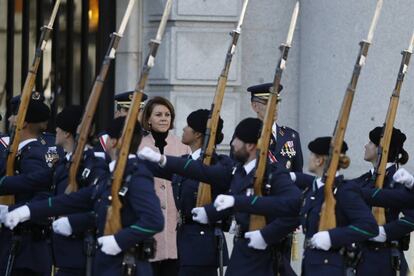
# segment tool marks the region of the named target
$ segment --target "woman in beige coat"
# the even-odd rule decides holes
[[[167,99],[160,97],[156,97],[148,101],[142,113],[142,127],[149,132],[147,136],[143,137],[141,144],[139,149],[146,147],[150,147],[154,150],[163,154],[178,156],[191,153],[190,148],[182,143],[180,138],[170,132],[174,125],[175,112],[173,106]],[[160,200],[165,222],[165,226],[163,231],[154,236],[157,242],[156,255],[152,262],[154,276],[162,276],[164,275],[173,276],[178,274],[177,250],[176,239],[176,230],[178,214],[175,205],[172,188],[170,181],[158,178],[154,178],[155,188],[157,194]]]

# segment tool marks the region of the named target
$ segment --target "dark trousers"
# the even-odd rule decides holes
[[[218,275],[218,271],[217,267],[207,266],[181,266],[179,269],[179,276],[216,276]]]
[[[177,276],[178,274],[178,260],[174,259],[169,259],[160,261],[152,262],[151,263],[153,272],[153,276]]]
[[[13,269],[12,276],[46,276],[42,273],[36,272],[32,270],[28,269],[20,268]]]

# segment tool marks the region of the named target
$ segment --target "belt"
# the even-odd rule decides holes
[[[398,248],[399,250],[399,246],[398,242],[390,242],[388,241],[384,242],[366,241],[363,243],[368,249],[375,250],[386,248]]]

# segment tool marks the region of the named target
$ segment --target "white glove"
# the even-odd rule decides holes
[[[24,222],[30,219],[30,210],[27,205],[24,205],[20,207],[13,210],[14,211],[8,212],[5,216],[4,223],[8,228],[12,229],[16,227],[19,223]]]
[[[3,223],[5,219],[5,215],[7,214],[8,210],[8,206],[6,205],[0,205],[0,223]]]
[[[98,243],[101,247],[101,251],[106,254],[109,255],[116,255],[120,253],[122,251],[115,239],[114,235],[109,235],[107,236],[103,236],[98,238],[97,241]]]
[[[141,159],[156,163],[160,163],[161,159],[161,154],[148,147],[145,147],[138,152],[138,157]]]
[[[261,234],[260,230],[258,230],[254,231],[246,232],[244,236],[245,238],[250,240],[248,244],[248,248],[249,247],[260,250],[265,250],[267,246],[267,244],[263,238],[262,234]]]
[[[401,168],[397,170],[393,176],[393,180],[396,182],[403,184],[409,189],[412,189],[414,185],[414,177],[406,170],[407,169]]]
[[[208,224],[208,217],[206,211],[204,207],[195,207],[197,208],[193,208],[191,212],[192,214],[192,219],[197,222],[203,224]]]
[[[69,221],[67,217],[63,217],[56,220],[52,223],[52,226],[54,233],[67,237],[73,234],[72,228]]]
[[[380,242],[385,242],[387,238],[387,236],[385,230],[383,226],[379,226],[379,235],[373,238],[370,238],[371,241]]]
[[[319,249],[321,249],[327,251],[331,248],[331,241],[330,236],[328,231],[322,231],[315,234],[314,234],[310,241],[312,247]]]
[[[214,202],[214,207],[215,207],[217,211],[221,211],[225,209],[230,208],[234,206],[235,200],[233,196],[226,195],[222,195],[222,194],[217,196]]]

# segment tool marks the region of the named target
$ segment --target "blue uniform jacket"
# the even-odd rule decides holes
[[[52,242],[55,265],[59,268],[67,268],[84,270],[86,263],[86,258],[84,250],[84,235],[86,231],[91,231],[95,228],[94,221],[95,223],[93,212],[87,212],[85,213],[80,213],[67,216],[73,232],[71,236],[67,237],[53,233],[52,238]],[[94,183],[99,177],[108,173],[108,166],[104,159],[95,156],[95,153],[91,150],[86,150],[83,155],[83,159],[79,168],[77,180],[79,188],[87,187]],[[53,181],[56,186],[55,191],[55,195],[64,194],[67,187],[69,163],[67,158],[63,158],[56,167]]]
[[[345,268],[342,255],[338,252],[340,248],[348,245],[374,237],[378,234],[378,228],[369,208],[365,203],[359,190],[355,183],[343,180],[343,176],[338,176],[335,181],[335,187],[334,192],[336,200],[336,206],[335,210],[337,227],[329,231],[332,247],[327,251],[310,248],[305,244],[305,248],[304,257],[302,263],[302,271],[303,275],[324,275],[328,276],[337,275],[344,275]],[[306,240],[312,238],[319,230],[319,221],[321,208],[324,201],[324,186],[318,189],[316,183],[316,178],[309,175],[296,173],[296,182],[300,188],[307,187],[304,191],[304,199],[301,211],[301,223]]]
[[[210,166],[205,166],[199,161],[168,156],[167,161],[166,168],[179,174],[191,178],[220,187],[225,187],[230,185],[230,194],[235,195],[235,204],[233,208],[217,212],[212,204],[205,206],[208,217],[210,222],[215,222],[227,216],[234,214],[236,221],[241,227],[241,232],[246,232],[248,229],[250,214],[257,214],[266,216],[267,224],[278,220],[278,225],[279,233],[273,233],[270,231],[263,231],[262,234],[266,242],[270,245],[275,241],[280,241],[283,239],[298,226],[299,219],[298,215],[300,203],[300,192],[292,183],[287,170],[278,166],[274,166],[275,171],[272,173],[271,188],[268,196],[260,197],[246,194],[252,190],[254,170],[246,176],[244,170],[241,166],[236,167],[224,166],[221,164],[217,164]],[[273,275],[273,258],[270,246],[265,250],[256,250],[247,246],[248,241],[242,237],[235,242],[233,252],[227,270],[226,275],[250,275],[255,272],[258,275]],[[283,220],[282,217],[296,217],[296,219]]]
[[[380,247],[376,249],[367,247],[362,244],[363,258],[357,269],[359,275],[375,274],[378,275],[394,275],[395,273],[391,261],[391,248],[382,248]],[[385,208],[386,224],[383,226],[387,236],[387,242],[400,240],[410,234],[414,229],[414,212],[412,209],[392,208]],[[397,168],[393,165],[387,169],[384,181],[383,189],[388,190],[405,190],[405,187],[399,183],[394,183],[392,177]],[[373,189],[375,185],[371,172],[369,172],[356,179],[356,182],[364,189]],[[399,253],[401,260],[401,275],[407,275],[408,266],[402,250]],[[373,205],[369,197],[366,200],[368,204]],[[373,261],[378,262],[378,266],[372,266]],[[399,218],[400,212],[405,216]]]
[[[180,266],[219,266],[218,235],[225,239],[221,228],[214,225],[204,225],[192,221],[192,217],[191,210],[196,207],[196,203],[199,183],[199,181],[179,175],[174,173],[169,166],[161,168],[157,165],[153,167],[155,176],[171,180],[172,184],[175,202],[178,210],[183,221],[177,226],[177,239],[178,257]],[[233,162],[228,156],[222,155],[214,155],[212,164],[219,163],[224,166],[230,168],[233,166]],[[220,194],[228,193],[229,186],[223,185],[216,185],[212,182],[211,187],[213,200]],[[224,266],[228,261],[228,255],[227,246],[224,239],[223,252],[223,256]],[[187,161],[192,156],[185,155],[181,157]]]
[[[273,136],[270,142],[269,149],[273,154],[277,161],[280,166],[284,167],[290,171],[295,172],[302,172],[303,168],[303,157],[300,140],[299,133],[292,129],[288,127],[284,126],[277,126],[277,138],[275,143]]]
[[[48,147],[40,138],[27,144],[16,154],[15,169],[15,176],[2,176],[0,180],[0,195],[15,195],[15,200],[16,206],[9,206],[10,210],[20,205],[43,198],[49,192],[52,182],[52,168],[54,164],[60,158],[55,147]],[[44,238],[34,241],[31,234],[23,234],[19,249],[16,256],[15,265],[16,268],[27,268],[36,271],[46,273],[50,270],[51,264],[51,260],[50,247]],[[0,245],[2,249],[1,257],[3,262],[8,256],[11,244],[10,241],[11,233],[8,229],[3,229],[1,234],[9,237],[8,243]],[[25,223],[25,228],[42,227],[47,228],[47,221],[42,220],[35,223]]]
[[[143,162],[136,158],[128,160],[124,178],[128,183],[128,191],[122,200],[123,206],[121,210],[122,222],[123,228],[117,233],[114,236],[120,248],[124,251],[138,243],[151,237],[156,233],[162,231],[164,223],[159,200],[155,193],[152,174],[147,168]],[[97,236],[103,236],[104,227],[105,227],[107,209],[110,204],[109,198],[111,194],[111,175],[107,174],[100,177],[96,185],[86,187],[75,193],[61,195],[56,197],[52,197],[45,201],[33,203],[29,205],[32,219],[43,217],[72,214],[82,212],[93,211],[95,215],[95,220],[97,227]],[[123,254],[121,253],[115,256],[106,255],[102,251],[98,250],[95,257],[94,272],[97,275],[116,275],[120,274]],[[152,275],[151,267],[148,261],[139,259],[135,276]]]

